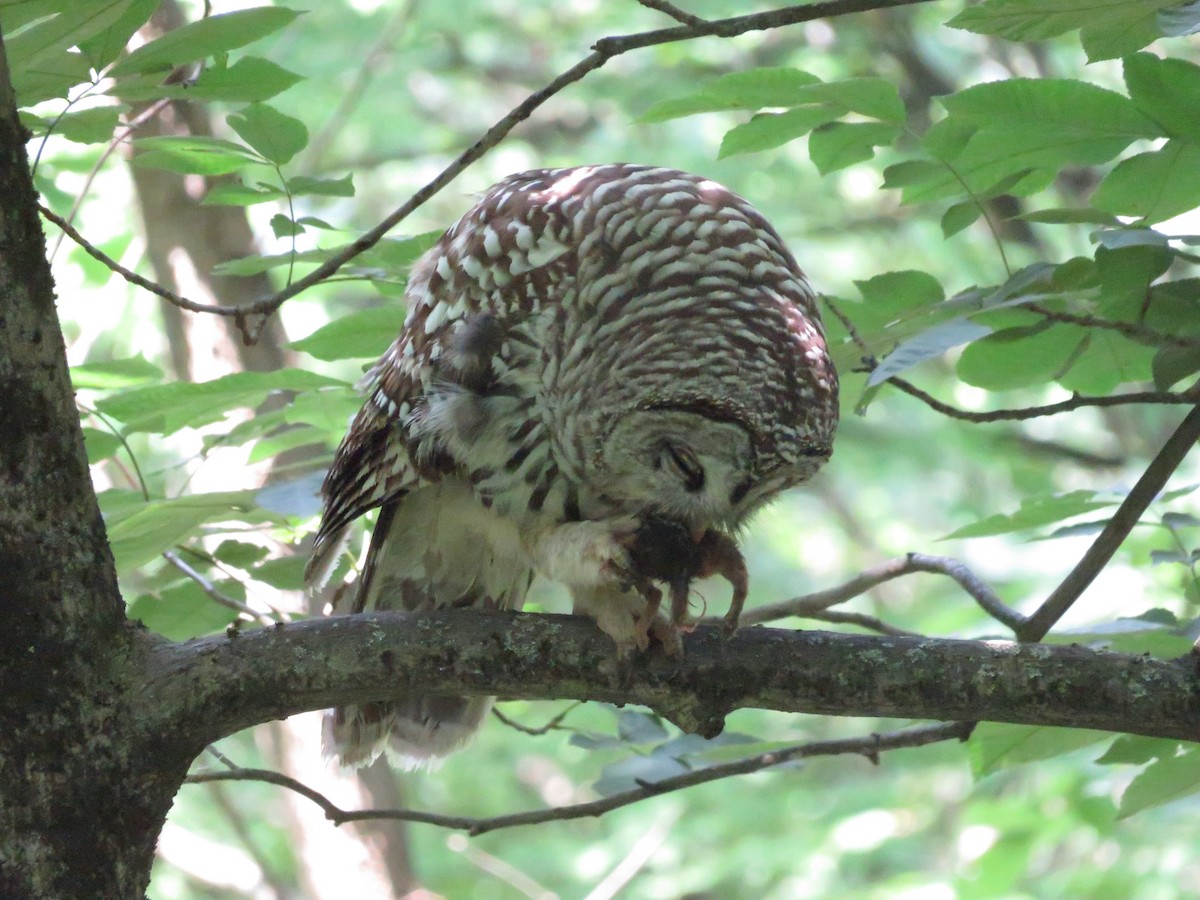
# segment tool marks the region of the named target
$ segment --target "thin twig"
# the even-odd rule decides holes
[[[1001,421],[1020,421],[1059,414],[1087,407],[1112,407],[1137,404],[1156,405],[1195,404],[1200,398],[1200,385],[1178,392],[1144,391],[1105,396],[1076,395],[1067,400],[1056,403],[1032,407],[994,410],[983,412],[968,411],[946,404],[902,378],[892,377],[886,381],[940,413],[955,419],[978,423],[987,423]]]
[[[1140,324],[1110,320],[1088,315],[1078,315],[1050,310],[1039,304],[1029,304],[1024,308],[1055,322],[1077,325],[1088,328],[1115,331],[1132,339],[1164,346],[1172,346],[1186,348],[1200,348],[1200,338],[1192,337],[1182,337],[1157,330]]]
[[[844,602],[863,593],[881,583],[917,572],[940,574],[951,578],[975,600],[977,604],[996,619],[1015,631],[1025,623],[1025,617],[1009,607],[980,579],[962,562],[950,558],[913,553],[909,553],[868,569],[842,585],[750,610],[742,615],[741,623],[747,625],[759,624],[791,616],[811,618],[833,606]]]
[[[891,636],[920,637],[920,633],[902,629],[885,622],[878,617],[863,613],[848,611],[823,610],[809,613],[804,618],[836,624],[845,624],[854,625],[878,633]]]
[[[828,0],[824,2],[786,7],[761,13],[601,39],[592,45],[592,52],[521,102],[493,125],[474,143],[381,222],[309,273],[274,294],[249,303],[224,305],[198,303],[179,296],[128,272],[90,245],[81,244],[88,253],[132,282],[186,310],[233,317],[242,323],[253,317],[267,318],[288,300],[331,276],[350,261],[377,244],[390,231],[453,181],[549,99],[617,56],[638,49],[707,36],[731,37],[751,31],[772,29],[808,21],[860,12],[913,5],[931,0]],[[253,340],[257,331],[244,328],[248,340]],[[80,236],[73,229],[66,234],[78,243]],[[62,228],[62,218],[46,216]]]
[[[647,8],[663,13],[685,25],[692,26],[699,26],[707,24],[706,20],[682,10],[667,0],[636,0],[639,4]]]
[[[328,819],[337,825],[352,821],[375,820],[401,820],[460,830],[476,835],[504,828],[599,816],[610,811],[659,795],[730,777],[764,770],[793,760],[822,756],[857,754],[877,763],[879,753],[896,749],[918,747],[953,739],[965,739],[971,727],[968,723],[953,722],[915,727],[899,731],[857,738],[812,742],[772,751],[666,778],[597,800],[573,805],[484,818],[444,815],[405,809],[377,810],[343,810],[317,791],[290,777],[270,770],[252,769],[198,773],[187,776],[185,783],[198,784],[216,781],[261,781],[284,787],[302,795],[321,807]]]
[[[558,730],[562,722],[570,712],[582,704],[582,701],[575,701],[562,711],[556,715],[544,725],[539,727],[532,727],[524,725],[508,717],[495,707],[492,708],[492,715],[508,727],[528,735],[535,736],[543,735],[553,730]]]
[[[277,623],[275,619],[221,592],[211,581],[180,558],[175,552],[167,550],[161,555],[174,567],[199,586],[203,593],[219,605],[229,608],[254,619],[263,625],[273,625]]]
[[[1107,524],[1073,569],[1037,610],[1017,630],[1018,639],[1035,643],[1042,639],[1082,594],[1108,562],[1200,437],[1200,406],[1192,409],[1148,466]]]

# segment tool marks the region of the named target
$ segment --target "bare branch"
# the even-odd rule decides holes
[[[899,628],[890,624],[875,616],[858,612],[825,610],[808,613],[805,618],[837,624],[850,624],[885,635],[913,637],[921,637],[920,633]]]
[[[706,20],[682,10],[667,0],[636,0],[639,4],[647,8],[664,13],[682,24],[695,27],[707,24]]]
[[[892,377],[886,381],[938,412],[955,419],[978,423],[987,423],[1001,421],[1018,421],[1059,414],[1087,407],[1112,407],[1137,404],[1158,405],[1195,404],[1200,398],[1200,384],[1181,392],[1153,391],[1134,392],[1105,396],[1091,396],[1075,395],[1071,399],[1052,404],[1033,407],[976,412],[963,410],[942,402],[902,378]]]
[[[236,611],[245,616],[258,622],[263,625],[275,625],[275,619],[225,594],[216,588],[212,582],[184,561],[174,551],[163,551],[162,556],[170,564],[199,586],[204,594],[220,605]]]
[[[508,727],[528,735],[535,736],[543,735],[553,730],[558,730],[562,722],[570,712],[582,704],[582,701],[576,701],[568,706],[541,727],[532,727],[524,725],[510,718],[495,707],[492,708],[492,715]]]
[[[1200,338],[1174,335],[1136,323],[1116,321],[1088,315],[1079,315],[1063,312],[1056,312],[1038,304],[1029,304],[1024,308],[1055,322],[1073,324],[1092,329],[1112,330],[1138,341],[1154,343],[1158,345],[1191,348],[1200,347]]]
[[[191,774],[184,783],[198,784],[220,781],[263,781],[293,790],[320,806],[329,820],[338,825],[353,821],[388,819],[414,822],[465,831],[473,836],[505,828],[599,816],[611,811],[655,796],[738,775],[753,773],[795,760],[821,756],[856,754],[878,763],[878,754],[891,750],[923,746],[948,740],[967,738],[972,725],[954,722],[914,727],[910,729],[865,737],[806,743],[684,773],[590,802],[486,818],[477,818],[436,814],[413,810],[343,810],[317,791],[290,777],[270,770],[248,769]]]
[[[204,304],[188,300],[113,265],[109,257],[87,244],[80,243],[88,253],[132,282],[189,311],[232,317],[241,320],[272,315],[283,303],[334,274],[350,261],[377,244],[386,234],[454,180],[462,172],[498,144],[516,126],[527,119],[548,99],[602,66],[613,57],[642,48],[708,36],[730,37],[757,30],[773,29],[816,19],[924,3],[930,0],[829,0],[824,2],[792,6],[751,15],[728,18],[623,36],[606,37],[593,44],[592,52],[525,99],[486,131],[479,139],[381,222],[308,274],[272,295],[251,303],[231,305]],[[63,229],[73,240],[82,241],[77,231]],[[46,217],[63,228],[64,220],[51,214]]]
[[[749,610],[740,617],[742,624],[751,625],[774,621],[784,617],[818,618],[830,607],[842,603],[867,591],[881,583],[917,572],[941,574],[952,578],[987,612],[1003,624],[1015,630],[1026,621],[1022,615],[1009,607],[980,579],[963,562],[949,558],[910,553],[902,557],[898,557],[871,568],[839,586]],[[887,634],[903,633],[886,626]],[[876,630],[886,630],[880,627],[866,625]]]
[[[1154,458],[1110,520],[1071,572],[1029,619],[1016,630],[1022,641],[1040,641],[1074,603],[1111,559],[1116,551],[1200,437],[1200,406],[1192,409]]]

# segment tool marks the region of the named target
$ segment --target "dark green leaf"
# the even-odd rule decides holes
[[[972,199],[955,204],[948,208],[941,218],[941,225],[944,237],[950,237],[968,227],[980,218],[982,211],[978,202]]]
[[[336,179],[317,178],[305,176],[294,176],[286,180],[287,189],[294,196],[308,195],[342,197],[353,197],[355,192],[351,175],[347,175],[342,178]]]
[[[293,349],[302,351],[322,360],[369,358],[379,357],[397,337],[405,315],[404,309],[398,305],[389,304],[372,307],[349,315],[340,317],[303,338],[289,344]]]
[[[239,181],[228,181],[214,184],[202,200],[202,205],[219,205],[246,206],[277,199],[286,196],[281,189],[261,184],[252,187]]]
[[[1152,361],[1156,353],[1156,347],[1136,342],[1115,331],[1097,329],[1088,334],[1086,343],[1069,368],[1057,381],[1064,387],[1080,394],[1101,395],[1110,393],[1120,384],[1148,381],[1152,376]]]
[[[791,109],[781,113],[766,113],[755,115],[750,121],[725,132],[717,158],[723,158],[739,154],[774,148],[807,134],[815,127],[830,122],[838,117],[838,112],[819,106],[807,106]]]
[[[32,106],[44,100],[67,97],[72,87],[90,81],[90,64],[82,54],[75,52],[64,52],[43,58],[38,62],[12,72],[12,81],[18,102],[23,106]]]
[[[1200,347],[1176,347],[1162,347],[1155,355],[1150,365],[1155,388],[1162,391],[1168,390],[1180,381],[1200,371]]]
[[[816,129],[810,134],[808,146],[810,158],[821,174],[825,175],[855,163],[871,159],[874,154],[874,147],[892,143],[900,132],[896,126],[885,123],[854,123],[834,122]]]
[[[148,21],[162,0],[132,0],[123,14],[114,22],[99,33],[78,44],[79,48],[88,59],[92,67],[98,71],[102,70],[118,57],[128,44],[131,36]]]
[[[1091,224],[1111,226],[1119,224],[1119,220],[1114,216],[1088,208],[1052,208],[1022,213],[1014,218],[1036,223],[1049,224]]]
[[[248,569],[253,564],[263,559],[269,551],[266,547],[237,540],[223,540],[213,552],[213,557],[225,564],[239,568]]]
[[[882,78],[860,77],[831,82],[815,83],[798,89],[796,103],[807,103],[818,102],[835,109],[840,113],[852,112],[899,126],[903,125],[906,118],[904,106],[896,86],[893,82]]]
[[[1131,98],[1140,111],[1155,121],[1166,134],[1200,142],[1200,122],[1196,113],[1200,106],[1200,65],[1176,58],[1162,59],[1150,53],[1139,53],[1123,59],[1124,78]]]
[[[43,19],[13,35],[10,31],[13,27],[7,20],[8,9],[5,10],[5,48],[9,70],[18,73],[37,67],[67,53],[70,48],[76,47],[111,27],[125,16],[133,0],[71,0],[69,9],[63,8],[66,4],[53,4],[60,9],[46,8],[34,17]]]
[[[269,224],[276,238],[292,237],[304,233],[304,226],[294,221],[286,215],[281,213],[277,213],[271,217]]]
[[[1139,735],[1122,735],[1115,740],[1105,753],[1096,759],[1097,764],[1131,764],[1140,765],[1158,758],[1171,758],[1181,749],[1181,742],[1173,739],[1144,737]]]
[[[131,620],[140,621],[149,629],[171,640],[181,641],[221,631],[238,617],[237,611],[218,604],[206,595],[198,585],[191,581],[186,581],[161,592],[158,596],[140,595],[128,608],[127,615]],[[219,582],[219,589],[227,594],[241,586],[235,582]]]
[[[60,117],[54,127],[54,132],[70,141],[83,144],[106,143],[111,139],[118,124],[120,113],[125,107],[105,106],[67,113]]]
[[[227,140],[203,136],[163,136],[134,140],[134,147],[142,151],[133,156],[133,164],[151,168],[157,168],[187,174],[219,175],[235,172],[250,164],[262,164],[264,160],[248,148]]]
[[[800,70],[789,68],[760,68],[721,76],[696,93],[654,104],[638,119],[643,122],[654,122],[706,112],[736,110],[756,110],[773,107],[786,108],[797,104],[798,91],[805,86],[818,83],[818,78]]]
[[[227,121],[234,131],[265,158],[278,165],[285,164],[308,143],[308,131],[303,122],[284,114],[264,103],[254,103],[240,113],[228,116]]]
[[[110,432],[84,426],[82,430],[84,438],[86,451],[89,464],[94,464],[115,454],[122,448],[121,440]]]
[[[178,382],[129,390],[103,399],[96,404],[100,410],[122,422],[129,431],[144,431],[171,434],[184,427],[198,427],[221,419],[229,410],[260,405],[269,394],[277,390],[301,391],[342,384],[336,380],[298,369],[284,369],[271,372],[243,372],[200,383]]]
[[[253,42],[285,26],[300,13],[281,7],[261,7],[215,15],[182,26],[138,48],[122,59],[112,68],[110,74],[117,77],[167,71],[181,65],[221,54]]]
[[[229,66],[211,66],[205,69],[193,83],[179,84],[165,83],[158,73],[148,77],[120,79],[115,84],[111,93],[128,100],[143,101],[161,98],[198,101],[257,102],[269,99],[302,80],[302,77],[268,60],[246,56]]]
[[[1029,762],[1048,759],[1075,751],[1111,737],[1111,733],[1081,729],[1019,725],[985,722],[976,726],[969,741],[969,755],[975,777],[982,777],[1004,768]]]
[[[1151,224],[1165,220],[1200,206],[1200,146],[1173,137],[1159,150],[1146,152],[1121,161],[1105,178],[1092,196],[1092,203],[1097,208],[1114,214],[1141,217],[1142,224]]]
[[[1077,326],[1059,325],[1044,327],[1040,325],[1033,328],[1020,327],[1004,329],[975,342],[966,348],[957,363],[957,374],[965,383],[990,390],[1006,390],[1045,384],[1064,372],[1087,332]]]
[[[1181,755],[1158,759],[1152,763],[1132,781],[1121,798],[1118,818],[1125,818],[1145,809],[1167,803],[1200,790],[1200,748],[1189,746]]]
[[[192,495],[172,500],[155,500],[143,503],[142,507],[108,528],[108,535],[118,573],[125,574],[152,561],[164,551],[187,538],[202,524],[216,521],[245,520],[254,509],[251,491]]]

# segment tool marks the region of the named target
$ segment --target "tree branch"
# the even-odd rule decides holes
[[[829,0],[824,2],[791,6],[756,14],[721,19],[628,35],[602,38],[592,45],[592,52],[529,96],[493,125],[472,145],[382,221],[311,272],[272,295],[250,303],[222,305],[197,303],[140,279],[132,282],[185,309],[244,320],[253,317],[267,318],[288,300],[334,274],[350,261],[375,245],[390,231],[448,185],[467,168],[501,142],[507,134],[553,96],[605,64],[611,58],[638,49],[708,36],[731,37],[751,31],[771,29],[818,19],[929,2],[931,0]],[[128,278],[127,270],[115,268],[115,262],[96,249],[80,244],[96,259]],[[65,232],[75,240],[79,240],[78,231]],[[50,219],[61,227],[63,220]]]
[[[744,625],[759,624],[791,616],[802,617],[813,617],[833,606],[853,598],[884,582],[916,572],[941,574],[952,578],[987,612],[999,621],[1015,631],[1025,622],[1025,617],[1009,607],[963,563],[950,558],[910,553],[866,570],[842,585],[750,610],[743,614],[740,621]]]
[[[924,403],[936,411],[954,419],[978,423],[987,423],[1001,421],[1018,421],[1059,414],[1086,407],[1111,407],[1135,404],[1161,405],[1194,404],[1200,399],[1200,384],[1181,392],[1145,391],[1103,396],[1074,395],[1071,399],[1052,404],[1023,408],[993,410],[985,412],[968,411],[946,404],[902,378],[892,377],[885,381]]]
[[[343,810],[318,792],[296,780],[271,770],[239,769],[189,775],[184,783],[199,784],[220,781],[260,781],[278,785],[297,792],[320,806],[329,820],[338,825],[353,821],[388,819],[415,822],[466,831],[473,836],[505,828],[597,816],[663,794],[730,777],[764,770],[795,760],[820,756],[859,754],[878,765],[880,752],[922,746],[953,739],[965,740],[973,726],[965,723],[942,723],[864,737],[806,743],[703,768],[652,782],[642,783],[639,787],[590,802],[486,818],[476,818],[436,814],[404,809]]]
[[[1200,406],[1192,409],[1154,458],[1110,520],[1071,572],[1029,619],[1017,628],[1017,636],[1024,641],[1040,641],[1079,597],[1109,561],[1150,504],[1158,494],[1200,437]]]
[[[197,754],[213,740],[258,723],[304,711],[382,699],[413,692],[499,695],[503,699],[574,699],[643,704],[688,731],[710,736],[719,733],[729,712],[742,707],[835,715],[954,720],[985,720],[1089,728],[1186,739],[1200,737],[1200,690],[1193,661],[1135,657],[1078,647],[1026,646],[1005,641],[964,641],[749,628],[727,639],[720,628],[702,625],[685,638],[682,660],[653,651],[619,662],[609,639],[584,617],[471,611],[443,611],[417,614],[379,613],[311,620],[153,648],[144,682],[144,707],[155,715],[147,725],[177,752]]]

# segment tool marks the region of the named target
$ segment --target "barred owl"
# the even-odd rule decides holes
[[[345,611],[474,607],[520,609],[535,572],[567,587],[577,612],[591,615],[622,651],[644,643],[646,602],[626,579],[633,534],[650,517],[677,523],[699,542],[708,532],[732,532],[769,499],[810,477],[829,457],[837,415],[837,383],[810,285],[776,232],[747,202],[711,180],[669,169],[615,164],[523,172],[497,184],[414,265],[406,289],[407,318],[400,335],[363,379],[366,401],[339,447],[323,486],[324,512],[308,569],[310,582],[323,585],[355,518],[379,508],[363,570]],[[330,711],[326,727],[326,749],[347,765],[364,764],[388,744],[410,766],[451,753],[477,729],[490,706],[490,699],[415,695]]]

